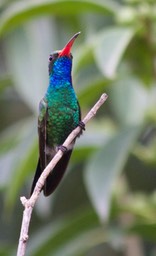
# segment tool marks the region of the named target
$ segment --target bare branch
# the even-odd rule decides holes
[[[23,214],[23,216],[21,230],[18,247],[17,254],[17,256],[24,256],[25,254],[28,237],[29,226],[31,218],[32,211],[35,204],[45,183],[46,179],[50,173],[54,168],[63,155],[63,151],[59,150],[48,165],[47,166],[42,173],[36,184],[34,191],[30,199],[26,199],[25,197],[21,197],[20,199],[25,208]],[[85,124],[93,117],[95,116],[97,111],[102,105],[106,100],[108,96],[104,93],[93,107],[85,117],[82,121]],[[63,144],[67,149],[74,139],[78,136],[81,131],[81,127],[78,126],[77,128],[72,131]]]

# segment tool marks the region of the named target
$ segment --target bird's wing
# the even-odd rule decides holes
[[[47,104],[44,98],[40,101],[39,108],[38,126],[39,144],[39,158],[35,174],[32,185],[31,189],[31,193],[30,196],[33,193],[36,183],[38,180],[41,174],[45,167],[46,163],[46,157],[45,153],[46,145],[46,131],[47,113]]]
[[[78,106],[79,110],[79,121],[81,121],[81,110],[79,102],[77,101]]]
[[[39,107],[39,111],[38,124],[38,128],[39,144],[39,152],[40,164],[42,171],[46,166],[46,131],[47,115],[47,103],[44,98],[40,101]]]

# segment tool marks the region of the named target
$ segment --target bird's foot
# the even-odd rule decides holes
[[[84,122],[80,121],[79,123],[79,127],[83,130],[85,130],[85,126]]]
[[[68,149],[66,149],[68,148],[62,145],[60,145],[59,147],[58,145],[58,150],[60,150],[64,153],[67,152]]]

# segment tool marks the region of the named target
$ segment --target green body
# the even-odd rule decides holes
[[[45,97],[41,101],[39,107],[38,129],[39,137],[39,155],[40,155],[38,164],[32,187],[32,192],[39,177],[43,170],[47,165],[56,153],[58,149],[58,146],[62,145],[65,140],[72,130],[78,126],[81,116],[79,104],[75,93],[72,84],[71,74],[72,66],[72,56],[63,56],[58,58],[58,54],[57,52],[51,55],[49,65],[49,85]],[[59,183],[65,171],[72,152],[72,150],[75,140],[72,144],[68,150],[63,156],[47,179],[45,185],[43,189],[46,196],[52,193]]]
[[[74,128],[79,124],[80,116],[78,101],[77,100],[74,92],[72,88],[63,84],[62,88],[58,90],[55,89],[51,91],[51,93],[47,95],[46,99],[47,101],[48,112],[47,125],[47,141],[48,145],[53,147],[55,145],[61,145]]]

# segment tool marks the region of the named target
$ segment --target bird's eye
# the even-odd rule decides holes
[[[49,58],[50,63],[51,62],[53,58],[52,57],[51,55]]]

